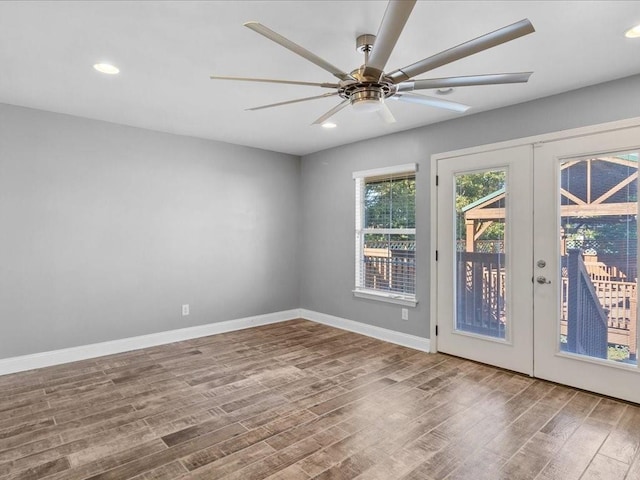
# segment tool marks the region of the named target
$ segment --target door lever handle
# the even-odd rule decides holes
[[[546,279],[546,277],[542,276],[538,276],[536,279],[537,283],[542,284],[551,284],[551,281]]]

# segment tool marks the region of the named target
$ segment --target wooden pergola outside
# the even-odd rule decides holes
[[[638,179],[638,161],[613,157],[600,157],[584,161],[578,160],[562,163],[561,172],[569,172],[572,167],[582,166],[586,167],[584,174],[585,183],[568,189],[561,188],[560,192],[563,200],[561,207],[561,217],[582,217],[580,218],[611,216],[636,216],[638,211],[637,202],[620,201],[625,195],[619,195],[628,186],[634,186],[633,182]],[[505,220],[505,214],[504,201],[506,193],[502,188],[470,204],[463,209],[466,233],[466,252],[476,252],[475,244],[490,225],[496,221]],[[606,182],[611,179],[598,177],[602,182],[597,186],[593,184],[594,172],[594,162],[601,162],[622,167],[615,177],[615,183]],[[637,197],[637,188],[633,194]],[[605,184],[606,191],[602,191]]]

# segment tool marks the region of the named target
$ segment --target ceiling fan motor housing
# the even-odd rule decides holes
[[[342,82],[339,90],[339,94],[343,99],[348,99],[355,110],[366,112],[376,111],[379,110],[384,99],[393,94],[393,84],[390,82],[381,81],[379,76],[372,77],[365,74],[365,68],[364,66],[359,69],[354,71],[349,74],[356,80]]]

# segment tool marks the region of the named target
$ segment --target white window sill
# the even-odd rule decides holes
[[[415,307],[418,303],[415,297],[404,296],[397,294],[366,290],[357,290],[352,290],[354,297],[367,299],[402,305],[404,306]]]

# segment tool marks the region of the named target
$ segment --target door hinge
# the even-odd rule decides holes
[[[439,184],[439,176],[437,175],[436,174],[435,181],[436,186],[440,185]]]
[[[436,325],[435,328],[435,335],[438,336],[438,325]]]

